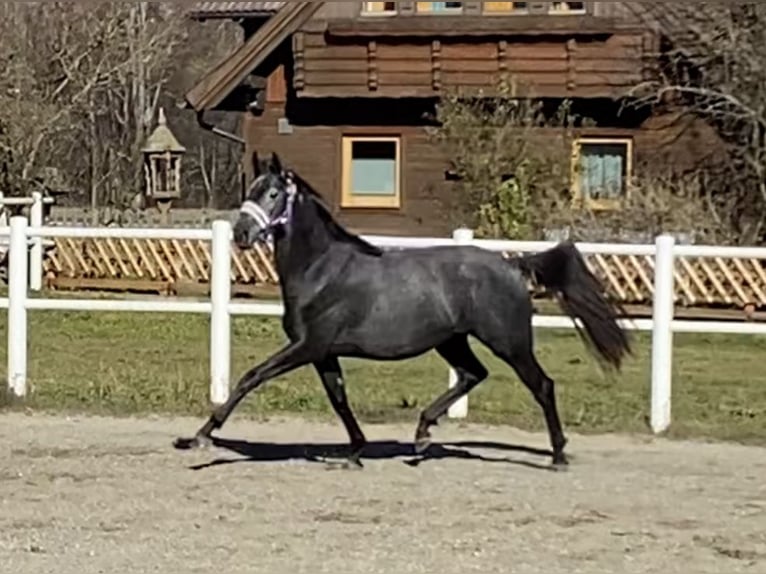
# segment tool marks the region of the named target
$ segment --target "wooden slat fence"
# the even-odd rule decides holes
[[[168,240],[70,239],[56,239],[55,246],[46,256],[45,271],[51,286],[76,286],[79,280],[93,288],[101,284],[140,290],[139,284],[195,284],[203,286],[208,282],[211,262],[209,242]],[[678,258],[676,269],[677,304],[689,307],[713,307],[766,309],[766,260],[706,258]],[[647,305],[651,303],[654,277],[653,257],[605,255],[587,256],[588,265],[606,285],[611,296],[625,304]],[[278,279],[270,249],[260,246],[247,252],[233,251],[232,283],[242,286],[277,286]]]
[[[55,246],[48,252],[44,264],[44,270],[50,286],[76,286],[78,280],[90,287],[118,288],[122,285],[127,290],[153,289],[151,284],[161,291],[163,285],[184,283],[206,285],[209,281],[211,262],[211,246],[209,241],[125,239],[79,239],[61,238],[55,240]],[[267,247],[257,246],[252,250],[245,252],[233,249],[232,280],[234,284],[253,285],[277,285],[278,278],[273,262],[272,254]]]
[[[676,257],[676,304],[687,307],[721,307],[742,309],[751,305],[754,309],[766,309],[766,260],[745,258],[708,258]],[[590,268],[604,283],[610,296],[625,304],[650,305],[653,297],[654,267],[654,258],[650,256],[590,255],[585,258]]]

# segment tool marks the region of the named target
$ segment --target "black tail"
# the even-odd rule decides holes
[[[618,306],[610,304],[604,294],[604,289],[600,282],[589,270],[584,259],[573,243],[565,242],[552,249],[538,254],[522,257],[514,260],[523,273],[539,284],[555,293],[562,308],[571,318],[579,319],[583,324],[585,333],[578,325],[577,329],[589,348],[609,364],[619,369],[626,354],[631,353],[629,336],[618,324]]]

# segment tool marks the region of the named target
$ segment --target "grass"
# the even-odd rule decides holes
[[[203,316],[150,314],[66,313],[30,312],[29,378],[31,395],[24,406],[34,410],[122,415],[156,413],[203,415],[208,412],[208,319]],[[685,335],[676,337],[674,361],[673,436],[733,440],[750,443],[766,443],[766,377],[763,364],[766,348],[765,338]],[[557,383],[557,393],[565,430],[586,433],[620,432],[647,433],[650,346],[648,336],[635,336],[636,356],[629,361],[621,375],[610,378],[601,373],[574,332],[538,331],[537,344],[539,360]],[[447,366],[433,353],[415,360],[393,363],[348,360],[344,363],[349,392],[354,409],[364,421],[416,421],[419,411],[447,387]],[[470,421],[508,424],[535,431],[544,428],[541,411],[507,365],[501,364],[477,344],[477,352],[491,372],[491,378],[470,396]],[[305,368],[276,380],[244,401],[236,416],[296,413],[335,420],[314,370]],[[234,320],[232,377],[236,377],[281,346],[284,340],[278,321],[255,318],[238,318]],[[0,345],[0,365],[5,366],[5,345]],[[0,335],[5,341],[7,321],[1,322]]]

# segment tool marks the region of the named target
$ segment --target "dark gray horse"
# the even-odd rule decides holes
[[[344,229],[333,217],[316,192],[294,172],[284,169],[275,154],[266,162],[253,161],[256,172],[234,230],[235,242],[246,249],[269,234],[273,236],[276,262],[285,308],[283,326],[290,344],[244,375],[225,404],[216,410],[193,439],[178,439],[177,448],[207,446],[213,431],[221,428],[241,399],[271,379],[308,364],[315,366],[332,405],[350,436],[350,462],[359,465],[366,440],[347,401],[339,358],[350,357],[389,361],[413,358],[435,349],[458,374],[458,382],[422,412],[414,441],[420,453],[430,445],[430,428],[444,415],[452,404],[488,377],[488,372],[469,347],[469,335],[476,338],[515,370],[542,408],[548,426],[555,466],[566,465],[565,443],[555,399],[554,384],[539,365],[533,353],[532,305],[526,282],[529,277],[556,293],[566,314],[583,322],[583,337],[593,353],[618,370],[630,349],[628,337],[616,321],[616,312],[603,296],[603,290],[572,243],[565,243],[540,254],[506,260],[502,255],[470,246],[384,251]]]

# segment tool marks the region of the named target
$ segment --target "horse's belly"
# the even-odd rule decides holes
[[[438,325],[451,322],[452,313],[445,300],[423,290],[422,292],[398,297],[393,293],[378,298],[370,305],[367,321],[376,324],[382,329],[390,329],[394,332],[404,328],[408,330],[429,330],[434,328]]]
[[[454,330],[453,320],[448,310],[430,298],[408,298],[397,303],[393,298],[387,298],[371,305],[365,317],[360,317],[355,326],[345,332],[342,338],[343,346],[355,349],[357,354],[379,359],[393,359],[419,355],[442,343],[451,336]]]

